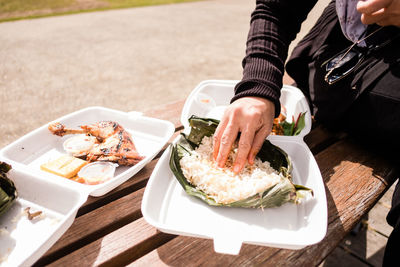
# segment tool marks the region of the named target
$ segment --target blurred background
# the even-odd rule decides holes
[[[30,131],[71,112],[90,106],[101,106],[126,111],[144,111],[155,106],[186,98],[199,82],[209,79],[236,80],[241,79],[242,70],[241,63],[245,53],[245,47],[250,15],[255,6],[255,1],[227,0],[188,1],[180,0],[29,0],[0,0],[0,100],[1,106],[0,147],[7,145]],[[311,14],[303,26],[305,29],[311,26],[317,15]],[[319,2],[313,13],[318,14],[327,1]],[[299,39],[307,30],[302,30]]]

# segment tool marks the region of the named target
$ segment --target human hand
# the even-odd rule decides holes
[[[273,123],[275,108],[274,103],[266,99],[258,97],[244,97],[236,100],[227,108],[218,126],[214,135],[214,145],[213,156],[219,167],[223,167],[225,164],[233,144],[237,137],[239,132],[241,133],[239,141],[237,156],[235,160],[233,169],[235,173],[241,172],[247,160],[250,164],[254,164],[254,160],[264,141],[271,131]]]
[[[367,24],[371,24],[375,23],[381,26],[395,26],[400,27],[400,0],[368,0],[364,1],[359,1],[357,4],[357,9],[361,14],[361,19],[362,23]]]

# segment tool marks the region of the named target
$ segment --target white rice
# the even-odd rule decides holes
[[[237,144],[231,151],[225,167],[219,168],[213,158],[213,150],[212,137],[204,137],[198,148],[189,155],[185,156],[179,161],[184,175],[192,185],[201,190],[214,199],[217,203],[228,204],[263,192],[268,188],[278,183],[281,179],[279,173],[270,166],[269,162],[263,162],[257,157],[253,165],[247,163],[242,171],[236,175],[233,173],[233,164],[237,151]]]

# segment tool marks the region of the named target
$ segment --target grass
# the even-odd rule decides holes
[[[49,16],[70,14],[84,12],[114,9],[145,6],[177,3],[198,1],[200,0],[0,0],[0,22],[24,19],[28,19]]]
[[[68,6],[73,2],[76,2],[73,0],[10,0],[0,0],[0,14],[12,12],[24,12],[43,9],[49,9],[47,8],[53,9],[60,8]]]
[[[153,5],[168,4],[177,3],[188,2],[192,2],[195,0],[104,0],[104,1],[109,3],[111,8],[120,8],[133,7],[146,6]]]

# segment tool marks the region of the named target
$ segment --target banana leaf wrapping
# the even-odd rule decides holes
[[[210,205],[215,206],[241,207],[246,208],[267,208],[276,207],[288,202],[298,203],[300,199],[306,195],[305,192],[312,192],[312,190],[300,185],[296,185],[292,183],[290,174],[292,165],[287,153],[266,139],[260,151],[257,155],[262,161],[268,161],[272,167],[280,173],[281,179],[277,184],[265,189],[265,191],[244,199],[226,204],[218,203],[210,196],[190,183],[183,174],[180,164],[180,160],[184,155],[197,148],[200,144],[204,136],[212,136],[217,128],[219,121],[214,119],[196,117],[192,116],[189,120],[191,128],[189,135],[181,134],[180,138],[175,145],[172,145],[169,165],[176,178],[179,182],[187,194],[198,198]]]
[[[3,214],[10,208],[17,196],[17,191],[15,186],[13,182],[8,178],[6,174],[11,168],[12,167],[8,164],[0,161],[0,216]]]

